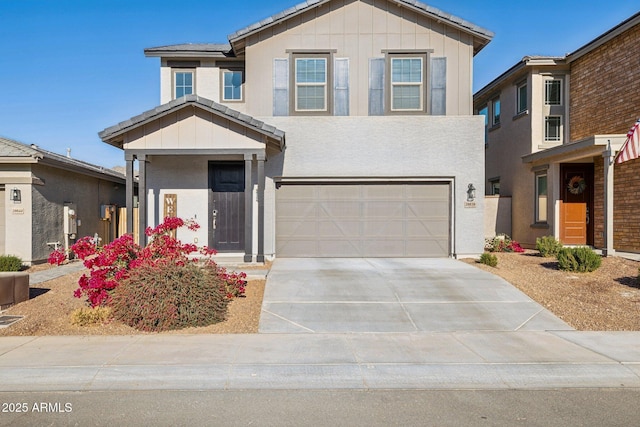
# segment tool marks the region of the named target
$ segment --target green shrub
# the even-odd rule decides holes
[[[100,325],[108,322],[111,317],[111,309],[107,307],[102,306],[93,308],[86,307],[75,310],[71,313],[71,324],[79,326],[91,326]]]
[[[588,247],[574,247],[570,248],[561,248],[557,255],[558,264],[560,269],[575,272],[590,272],[594,271],[600,267],[602,261],[601,257]]]
[[[498,262],[497,257],[496,255],[490,253],[484,252],[480,257],[479,262],[486,265],[493,267],[496,267]]]
[[[4,272],[8,272],[19,271],[24,267],[22,261],[19,257],[11,255],[0,255],[0,271]]]
[[[556,256],[562,247],[562,243],[556,240],[554,236],[544,236],[536,239],[536,248],[540,253],[541,256],[545,257],[549,257]]]
[[[114,317],[132,327],[144,331],[161,331],[210,325],[224,320],[229,300],[226,295],[226,283],[218,275],[215,267],[200,267],[190,261],[183,265],[172,262],[161,264],[147,265],[131,270],[129,277],[121,282],[113,293],[111,303]]]

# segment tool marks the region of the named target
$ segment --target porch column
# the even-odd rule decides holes
[[[245,170],[245,187],[244,191],[245,207],[244,217],[245,227],[244,233],[245,245],[245,249],[244,262],[252,262],[253,258],[252,251],[252,240],[253,236],[252,229],[253,220],[252,211],[253,204],[252,189],[253,188],[252,181],[252,171],[253,155],[249,154],[244,154]]]
[[[265,262],[264,250],[265,226],[264,214],[265,212],[264,202],[265,180],[264,161],[265,163],[265,154],[257,154],[258,190],[257,198],[258,204],[258,248],[256,262]]]
[[[139,212],[139,243],[141,246],[145,246],[147,242],[147,237],[145,233],[147,225],[147,198],[146,175],[146,155],[142,154],[137,156],[139,169]]]
[[[125,153],[126,169],[126,186],[125,193],[126,215],[126,234],[133,234],[133,225],[134,193],[134,164],[135,156],[131,154]]]
[[[604,159],[604,240],[604,246],[602,250],[603,256],[613,256],[615,252],[613,239],[614,215],[614,207],[613,203],[614,195],[614,152],[612,151],[610,141],[608,141],[607,150],[603,152],[602,156]]]

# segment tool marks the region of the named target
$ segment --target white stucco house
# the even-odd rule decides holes
[[[473,115],[472,83],[473,57],[492,40],[492,32],[415,0],[309,0],[228,35],[228,44],[183,44],[145,49],[146,56],[160,58],[160,106],[101,131],[102,141],[123,149],[130,178],[136,162],[139,170],[140,229],[158,224],[166,215],[193,218],[202,226],[197,232],[185,231],[178,237],[241,256],[246,262],[285,257],[460,257],[483,252],[484,118]],[[127,181],[127,206],[133,206],[133,182]],[[133,216],[130,210],[128,224],[131,230]]]

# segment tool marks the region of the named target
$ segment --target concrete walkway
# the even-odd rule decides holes
[[[460,284],[445,291],[437,276],[450,275],[445,264],[432,268],[429,294],[421,293],[404,280],[387,287],[377,285],[370,294],[354,286],[352,294],[341,294],[338,300],[327,302],[326,296],[339,287],[334,280],[329,280],[321,303],[330,308],[334,304],[352,308],[347,302],[389,312],[394,330],[385,332],[379,323],[373,322],[370,331],[357,321],[341,333],[318,333],[332,324],[327,318],[339,316],[334,325],[345,325],[345,319],[331,309],[321,320],[313,303],[321,295],[318,288],[301,281],[305,276],[300,263],[296,273],[285,273],[286,261],[280,270],[276,261],[269,277],[299,283],[299,292],[283,303],[284,294],[268,282],[264,318],[277,311],[277,322],[261,324],[283,325],[287,333],[275,332],[268,326],[269,333],[238,335],[172,335],[29,337],[0,337],[0,391],[127,390],[315,389],[477,389],[640,388],[640,332],[577,332],[532,306],[508,285],[484,286],[484,281],[494,281],[493,276],[449,259],[456,275],[474,272],[466,287]],[[477,325],[461,320],[453,331],[442,323],[429,323],[421,312],[454,305],[467,306],[467,316],[474,316],[474,307],[481,308]],[[300,307],[307,307],[311,318],[284,317],[304,311]],[[424,265],[410,272],[418,281],[428,266]],[[421,310],[413,310],[408,303],[413,294]],[[391,290],[397,294],[395,301],[385,294]],[[449,315],[450,322],[466,314]],[[504,311],[496,301],[512,307]],[[519,318],[521,309],[527,313],[523,321]],[[301,329],[294,325],[299,320],[305,322]],[[380,282],[393,280],[389,277],[380,277]],[[444,317],[443,310],[433,312]],[[393,270],[393,265],[379,268]]]

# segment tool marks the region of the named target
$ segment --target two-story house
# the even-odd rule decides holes
[[[103,141],[123,149],[129,172],[138,164],[140,229],[159,223],[165,215],[196,219],[202,226],[198,231],[185,231],[178,237],[259,262],[275,257],[440,257],[474,255],[483,251],[484,140],[482,118],[473,115],[472,82],[473,56],[491,41],[492,32],[414,0],[316,0],[303,3],[233,33],[223,44],[185,44],[145,49],[146,56],[160,58],[161,105],[99,133]]]
[[[476,113],[486,116],[486,193],[512,197],[512,237],[527,247],[533,247],[537,237],[552,235],[568,245],[589,245],[603,249],[604,254],[612,254],[614,249],[640,252],[640,225],[634,218],[640,203],[635,195],[640,162],[632,161],[614,166],[613,160],[626,138],[626,133],[640,115],[640,50],[636,49],[640,42],[640,12],[568,55],[560,57],[527,57],[473,95]]]

